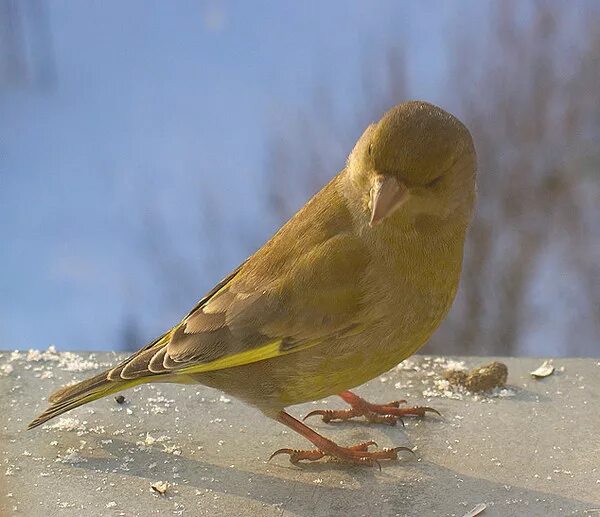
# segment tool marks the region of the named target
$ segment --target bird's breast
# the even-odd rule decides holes
[[[380,314],[372,314],[379,322],[383,341],[390,349],[399,348],[399,355],[406,357],[413,353],[424,344],[445,317],[452,304],[458,287],[462,262],[463,244],[461,239],[429,239],[416,237],[391,248],[388,254],[384,252],[374,259],[374,271],[380,271],[380,275],[374,275],[371,282],[377,286],[372,292],[369,306],[380,307]]]

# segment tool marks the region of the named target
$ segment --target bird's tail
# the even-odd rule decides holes
[[[91,378],[70,386],[63,387],[51,394],[48,400],[50,405],[47,409],[30,423],[27,429],[32,429],[42,424],[55,417],[82,405],[147,381],[146,379],[135,379],[124,381],[119,380],[113,381],[108,378],[108,370]]]

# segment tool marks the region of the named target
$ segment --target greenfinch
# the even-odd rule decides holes
[[[395,459],[401,447],[369,452],[369,442],[343,448],[285,412],[288,406],[339,394],[351,407],[345,411],[314,411],[326,421],[364,415],[370,421],[391,423],[405,415],[422,415],[432,408],[404,406],[399,402],[372,405],[349,390],[387,371],[417,351],[441,323],[452,304],[459,283],[465,238],[473,213],[476,196],[476,156],[470,132],[455,116],[427,102],[414,101],[397,105],[364,131],[348,158],[346,166],[269,240],[268,242],[216,286],[174,327],[111,369],[82,382],[59,389],[49,397],[49,408],[29,424],[29,429],[81,405],[146,382],[198,383],[216,388],[255,407],[304,436],[317,448],[310,450],[279,449],[275,454],[288,453],[292,462],[330,457],[347,462],[372,465],[383,459]]]

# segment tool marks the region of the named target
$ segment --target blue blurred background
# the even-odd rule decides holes
[[[56,346],[60,349],[130,349],[140,346],[179,319],[209,288],[261,244],[340,168],[363,128],[394,104],[414,97],[437,103],[461,117],[472,130],[479,156],[479,207],[469,240],[461,289],[451,315],[426,348],[429,353],[600,355],[600,59],[600,3],[592,1],[552,2],[398,2],[86,1],[0,0],[0,349]]]

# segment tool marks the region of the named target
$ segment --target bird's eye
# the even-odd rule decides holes
[[[368,155],[370,156],[372,155],[372,151],[373,145],[371,144],[369,144],[368,149]]]

